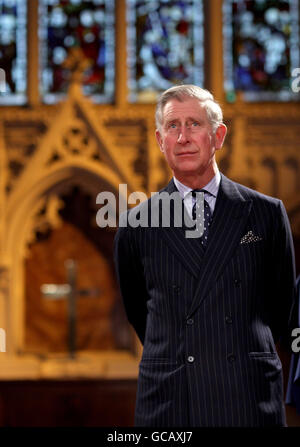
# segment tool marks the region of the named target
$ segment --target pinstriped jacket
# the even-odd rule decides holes
[[[184,228],[158,226],[154,228],[118,228],[114,245],[116,271],[127,315],[143,345],[143,353],[139,368],[135,421],[136,426],[194,427],[265,426],[285,426],[282,367],[275,345],[279,338],[286,335],[293,323],[295,296],[295,267],[292,237],[285,209],[281,201],[264,195],[231,181],[221,174],[221,181],[206,249],[202,249],[199,239],[186,238]],[[164,190],[170,194],[176,190],[173,179]],[[150,206],[150,200],[140,206]]]

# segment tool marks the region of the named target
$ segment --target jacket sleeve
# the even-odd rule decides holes
[[[292,341],[291,332],[297,326],[298,312],[298,305],[296,295],[296,284],[295,259],[293,241],[289,220],[283,202],[279,201],[278,209],[279,215],[277,223],[277,228],[274,234],[274,255],[273,260],[274,266],[273,270],[274,298],[275,314],[274,326],[275,338],[279,339],[283,348],[291,352],[291,345]]]
[[[142,344],[144,343],[147,315],[147,291],[142,266],[133,244],[131,231],[135,231],[127,227],[124,228],[119,228],[116,234],[114,242],[114,259],[117,277],[124,305],[128,320],[135,330]]]

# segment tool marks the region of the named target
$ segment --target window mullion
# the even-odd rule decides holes
[[[28,11],[27,9],[27,18],[28,22],[27,31],[27,43],[28,47],[27,68],[27,88],[28,104],[32,106],[39,104],[40,100],[39,95],[39,59],[38,54],[39,50],[38,27],[38,0],[31,0],[27,2]]]

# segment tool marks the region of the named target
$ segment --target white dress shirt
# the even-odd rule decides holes
[[[204,198],[207,202],[210,208],[212,216],[214,211],[217,195],[218,194],[221,177],[219,170],[217,170],[216,175],[211,179],[209,183],[200,189],[204,189],[209,192],[204,192]],[[174,183],[180,194],[184,202],[184,204],[190,217],[192,217],[192,210],[195,200],[192,196],[191,191],[193,189],[183,184],[174,176],[173,177]]]

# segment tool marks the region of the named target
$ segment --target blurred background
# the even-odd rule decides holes
[[[97,226],[96,215],[104,204],[97,203],[97,195],[107,190],[116,196],[116,222],[119,210],[119,184],[126,184],[128,194],[139,190],[149,196],[167,183],[171,175],[155,141],[154,111],[156,99],[160,92],[175,84],[192,83],[210,89],[223,108],[228,131],[224,148],[216,154],[220,170],[232,179],[283,201],[289,216],[294,239],[298,276],[300,272],[300,36],[300,0],[114,0],[0,0],[0,319],[1,337],[0,368],[0,426],[127,426],[132,425],[138,368],[141,347],[126,320],[113,265],[113,241],[116,228]],[[292,405],[287,410],[289,426],[300,425],[300,415]],[[280,351],[287,386],[290,358]]]

